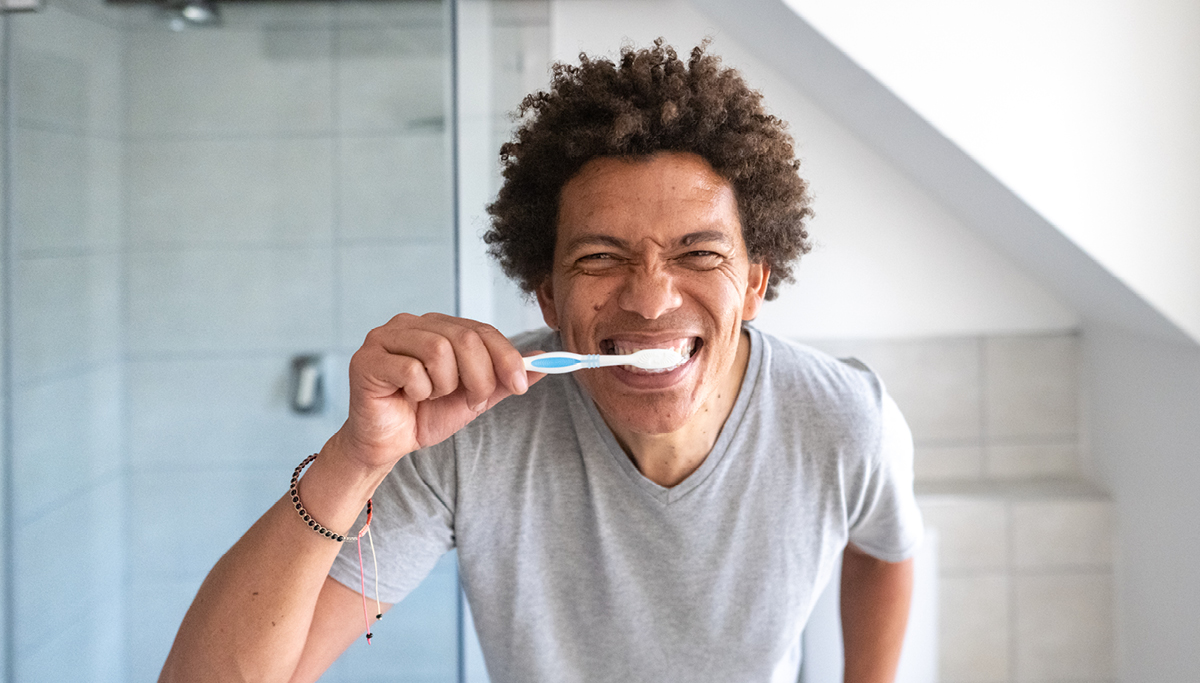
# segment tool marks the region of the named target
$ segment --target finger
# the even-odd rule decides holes
[[[357,383],[363,390],[368,398],[385,398],[393,395],[398,391],[411,401],[425,401],[434,391],[433,383],[429,376],[423,363],[414,357],[389,353],[380,346],[364,346],[351,358],[351,377],[359,379]]]
[[[396,325],[392,323],[373,330],[368,336],[367,345],[376,346],[393,356],[414,358],[423,365],[432,385],[431,398],[436,398],[453,393],[459,387],[459,372],[453,343],[447,338],[444,329],[429,329],[435,326],[426,321],[420,321],[410,325]]]
[[[528,389],[530,382],[521,354],[504,335],[490,325],[478,323],[477,332],[488,350],[498,383],[504,386],[513,394],[524,394]]]
[[[456,357],[460,383],[467,405],[477,411],[483,408],[497,387],[497,378],[492,358],[486,345],[476,330],[468,326],[459,324],[450,326],[445,333],[451,340]]]

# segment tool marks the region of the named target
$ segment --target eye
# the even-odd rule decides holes
[[[684,253],[677,259],[684,265],[688,267],[703,269],[712,268],[716,267],[723,260],[723,255],[716,252],[704,250],[695,250]]]
[[[578,269],[585,273],[595,273],[603,271],[613,267],[620,263],[620,259],[617,255],[608,252],[587,253],[576,259],[575,264]]]

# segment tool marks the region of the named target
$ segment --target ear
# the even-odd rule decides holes
[[[555,305],[553,293],[552,278],[547,276],[535,291],[538,303],[542,311],[543,319],[547,326],[554,330],[558,330],[558,324],[557,311]]]
[[[751,321],[756,318],[764,301],[770,277],[770,266],[764,262],[750,263],[742,316],[742,320]]]

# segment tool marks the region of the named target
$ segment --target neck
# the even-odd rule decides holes
[[[664,487],[672,487],[680,483],[695,471],[709,455],[735,403],[748,365],[750,350],[749,334],[743,331],[740,336],[738,348],[734,363],[724,382],[707,398],[693,417],[679,430],[661,434],[646,434],[614,429],[614,436],[643,476]]]

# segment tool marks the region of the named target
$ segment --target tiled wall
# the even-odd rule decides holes
[[[291,466],[323,444],[345,418],[347,360],[369,330],[401,311],[454,311],[454,258],[446,90],[449,74],[445,9],[438,3],[222,4],[225,22],[218,30],[174,33],[152,18],[131,24],[125,63],[128,79],[128,364],[131,552],[128,607],[148,615],[130,624],[131,680],[153,680],[180,618],[208,567],[283,492]],[[397,667],[413,680],[453,680],[456,674],[456,595],[454,563],[450,557],[416,595],[375,630],[389,645],[368,658],[356,648],[327,678],[358,677]],[[316,417],[292,414],[286,396],[291,356],[313,352],[325,354],[330,409]]]
[[[123,638],[121,599],[125,563],[124,392],[122,345],[123,104],[122,37],[119,31],[52,4],[36,15],[10,15],[12,120],[11,140],[11,253],[5,264],[11,271],[11,446],[13,510],[13,671],[20,681],[119,680],[123,677]]]
[[[180,619],[204,575],[225,549],[282,493],[294,463],[320,447],[345,417],[347,360],[369,330],[398,312],[454,311],[454,280],[446,9],[440,2],[224,4],[222,28],[172,33],[155,7],[113,7],[96,0],[63,0],[12,19],[15,128],[13,134],[13,440],[17,680],[154,681]],[[457,592],[452,555],[376,631],[392,645],[367,657],[358,646],[325,680],[391,675],[430,681],[456,679]],[[329,409],[321,416],[298,416],[288,408],[288,371],[293,354],[324,353]]]
[[[1111,502],[1089,482],[1079,439],[1078,337],[1056,335],[815,343],[836,355],[856,355],[878,371],[907,417],[914,435],[918,495],[927,525],[938,530],[939,543],[939,650],[941,683],[1013,683],[1067,681],[1094,683],[1113,680],[1113,523]]]

